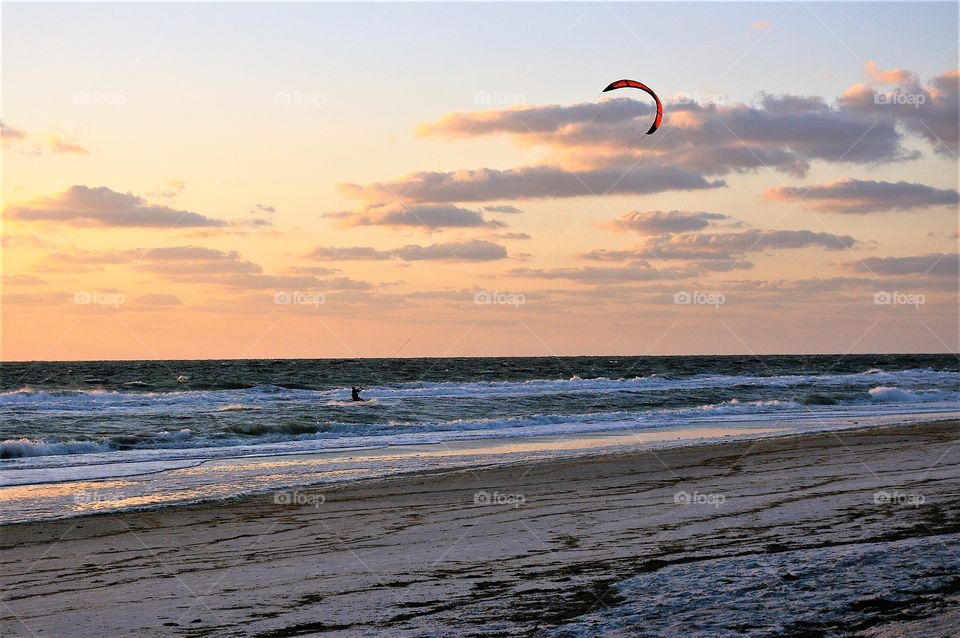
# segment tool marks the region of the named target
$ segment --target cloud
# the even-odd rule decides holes
[[[353,260],[384,260],[389,259],[393,256],[390,251],[382,251],[372,247],[364,246],[354,246],[352,247],[320,247],[316,248],[308,254],[308,257],[319,260],[344,261]]]
[[[140,255],[135,269],[169,276],[194,278],[212,274],[254,274],[259,273],[263,270],[259,265],[243,259],[237,251],[223,251],[204,247],[190,246],[151,248]]]
[[[120,193],[105,187],[90,187],[82,185],[75,185],[55,196],[38,198],[27,204],[7,207],[7,213],[23,221],[43,221],[58,222],[76,225],[89,225],[105,227],[136,227],[145,228],[184,227],[217,227],[226,225],[225,221],[208,217],[195,212],[174,209],[166,206],[149,204],[142,198],[131,193]]]
[[[286,273],[274,274],[264,274],[261,266],[245,259],[236,251],[226,251],[200,246],[187,245],[141,249],[97,251],[78,249],[66,250],[59,254],[50,254],[50,258],[59,257],[59,261],[78,265],[103,264],[128,264],[134,270],[153,274],[165,279],[184,283],[207,284],[237,289],[254,290],[316,290],[361,291],[373,288],[370,283],[349,278],[330,276],[337,270],[324,267],[302,267]]]
[[[142,260],[148,263],[135,266],[139,270],[153,272],[173,279],[207,283],[234,288],[253,290],[365,290],[372,287],[368,282],[342,277],[319,278],[318,274],[326,275],[331,272],[327,269],[313,273],[300,271],[289,274],[265,274],[259,265],[243,259],[237,251],[226,251],[194,246],[173,247],[152,249],[146,252]]]
[[[760,103],[766,112],[780,115],[817,112],[829,112],[830,108],[824,99],[818,96],[775,95],[762,92],[760,96]]]
[[[491,261],[506,258],[507,252],[505,248],[495,243],[483,240],[472,240],[461,242],[438,243],[427,246],[409,245],[396,250],[396,256],[405,261],[434,260],[481,261]]]
[[[332,290],[367,290],[373,287],[370,283],[345,277],[338,277],[327,279],[322,279],[308,275],[286,274],[277,275],[248,273],[237,273],[215,279],[212,283],[230,287],[251,290],[290,290],[309,291]]]
[[[157,306],[176,306],[181,305],[182,302],[178,296],[171,294],[153,293],[140,296],[136,302],[142,305]]]
[[[412,227],[429,230],[444,228],[489,227],[501,227],[506,224],[495,220],[486,220],[482,212],[463,208],[450,204],[437,204],[405,205],[399,202],[390,204],[369,206],[361,211],[329,214],[326,216],[340,218],[344,226],[369,226]]]
[[[559,279],[590,283],[608,283],[655,280],[669,278],[676,278],[676,274],[666,270],[658,270],[645,261],[640,260],[623,266],[611,267],[601,267],[591,266],[575,268],[541,269],[514,269],[511,274],[548,279]]]
[[[960,200],[960,194],[954,189],[939,189],[917,183],[862,180],[848,178],[809,187],[779,187],[768,190],[763,196],[770,201],[789,201],[793,200],[808,202],[812,209],[827,212],[862,214],[882,211],[919,209],[937,206],[956,206]]]
[[[135,249],[129,250],[95,250],[76,248],[68,248],[47,253],[47,261],[65,264],[92,265],[128,263],[141,255],[144,251]]]
[[[0,278],[5,285],[42,285],[47,283],[47,281],[35,275],[29,274],[18,274],[16,275],[3,275]]]
[[[616,251],[604,250],[594,250],[582,256],[588,259],[603,261],[618,261],[651,258],[665,260],[692,260],[697,261],[720,260],[733,260],[738,256],[754,252],[759,253],[763,251],[820,247],[829,250],[840,250],[854,246],[857,242],[853,237],[806,230],[773,230],[749,229],[744,231],[721,233],[691,233],[650,237],[633,249]]]
[[[4,143],[18,142],[24,140],[27,136],[26,132],[21,129],[16,128],[2,122],[0,122],[0,139]]]
[[[578,171],[549,166],[533,166],[502,170],[489,168],[443,172],[422,172],[412,173],[392,182],[378,182],[367,185],[342,184],[341,189],[350,196],[371,201],[393,201],[399,192],[403,199],[416,202],[441,202],[490,201],[506,197],[516,199],[574,197],[611,194],[647,194],[673,190],[695,190],[725,186],[723,180],[709,182],[697,173],[673,167],[638,164],[625,170],[618,168],[606,168]]]
[[[90,152],[72,140],[65,139],[56,133],[52,133],[47,136],[46,145],[52,152],[62,154],[87,154]]]
[[[638,160],[658,160],[664,166],[697,171],[705,175],[722,175],[732,172],[769,168],[796,175],[805,175],[811,161],[818,160],[868,164],[895,161],[910,157],[893,122],[875,114],[845,107],[830,107],[821,97],[761,94],[760,105],[701,103],[693,100],[669,105],[656,145],[631,145],[629,152],[624,151],[624,131],[645,131],[655,110],[651,102],[620,97],[597,104],[531,106],[501,110],[448,114],[436,122],[420,126],[419,134],[451,140],[505,134],[520,145],[544,146],[556,152],[568,162],[613,161],[623,169]],[[610,154],[626,156],[612,159]]]
[[[702,261],[692,262],[686,266],[690,271],[698,273],[703,272],[725,272],[735,270],[749,270],[755,266],[752,262],[742,259],[714,259],[709,261]]]
[[[296,266],[290,269],[290,270],[297,273],[318,276],[328,276],[340,272],[340,269],[321,266]]]
[[[254,209],[263,212],[272,214],[276,212],[275,207],[268,205],[261,204],[257,203]]]
[[[510,205],[488,205],[483,208],[484,211],[497,213],[518,214],[522,213],[522,210],[514,206]]]
[[[953,70],[933,78],[928,85],[923,85],[915,75],[901,69],[885,72],[874,69],[876,83],[897,85],[892,90],[878,90],[868,83],[851,86],[841,97],[839,103],[845,110],[863,114],[886,122],[899,123],[911,132],[925,139],[937,152],[953,157],[960,147],[960,70]]]
[[[859,272],[871,273],[877,275],[911,275],[953,277],[960,275],[960,254],[954,252],[941,254],[929,254],[901,257],[873,257],[845,264],[846,268]]]
[[[760,21],[756,21],[751,24],[751,29],[759,31],[768,31],[773,27],[769,21],[762,20]]]
[[[184,191],[187,183],[181,180],[173,179],[167,181],[161,186],[150,192],[149,195],[168,199],[175,197]]]
[[[8,232],[0,233],[0,247],[7,249],[12,249],[28,247],[47,247],[51,246],[50,242],[43,239],[36,235],[29,234],[17,235]]]
[[[437,243],[426,246],[410,245],[391,250],[379,250],[372,247],[357,246],[353,247],[319,247],[309,253],[309,257],[320,260],[376,260],[399,259],[404,261],[492,261],[507,258],[507,252],[504,247],[492,242],[483,240],[468,240],[470,241]]]
[[[482,111],[449,113],[416,129],[419,136],[453,140],[505,135],[520,146],[542,147],[550,153],[543,163],[504,169],[487,168],[414,172],[389,180],[365,184],[345,183],[339,186],[346,195],[369,202],[448,203],[557,198],[612,194],[645,194],[713,188],[727,185],[720,177],[733,173],[770,169],[797,176],[805,175],[814,161],[871,165],[917,158],[920,152],[906,149],[899,126],[901,118],[845,98],[832,105],[820,96],[762,94],[755,105],[691,100],[670,104],[656,144],[624,144],[633,132],[646,130],[655,109],[649,99],[611,98],[598,104],[536,105]],[[926,108],[956,121],[956,78],[948,74],[934,79]],[[885,79],[904,79],[903,72],[888,72]]]
[[[904,84],[918,81],[917,75],[902,68],[897,68],[887,71],[882,71],[874,60],[868,60],[865,64],[865,70],[871,83],[886,84]]]
[[[632,231],[646,235],[652,235],[666,233],[677,233],[700,230],[719,220],[729,219],[727,215],[706,212],[670,211],[650,211],[642,212],[634,210],[623,214],[618,218],[606,224],[608,228],[619,231]]]
[[[495,236],[498,238],[505,240],[529,240],[533,238],[527,233],[523,232],[505,232]]]

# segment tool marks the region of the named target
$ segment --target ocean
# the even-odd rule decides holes
[[[0,363],[0,524],[238,496],[288,486],[386,476],[397,473],[524,461],[552,456],[604,452],[642,445],[692,444],[727,437],[745,438],[887,423],[955,413],[960,405],[960,364],[954,355],[778,356],[579,357],[169,361],[38,362]],[[351,401],[351,385],[364,385],[363,402]]]

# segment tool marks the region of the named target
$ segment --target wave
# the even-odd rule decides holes
[[[113,449],[108,443],[84,441],[50,442],[23,438],[21,439],[11,439],[0,442],[0,459],[9,459],[27,457],[77,454],[101,452],[107,452]]]
[[[916,402],[925,400],[923,394],[898,388],[899,387],[879,386],[869,390],[868,393],[871,399],[877,402],[885,403],[898,402]],[[924,393],[928,395],[932,393]]]
[[[326,406],[337,407],[359,407],[377,405],[381,402],[377,399],[365,399],[361,401],[355,401],[351,399],[347,400],[330,400],[325,403]]]
[[[231,412],[254,411],[262,410],[260,406],[249,405],[238,403],[232,403],[230,404],[222,405],[216,408],[215,412]]]
[[[332,421],[297,421],[269,422],[261,419],[229,424],[221,431],[201,436],[189,429],[167,432],[117,435],[99,440],[52,441],[23,439],[4,441],[0,450],[0,458],[113,452],[127,450],[145,450],[218,448],[276,443],[295,440],[328,440],[361,437],[380,437],[389,443],[407,436],[433,433],[464,434],[487,432],[490,436],[512,432],[523,432],[532,436],[617,429],[658,427],[711,417],[758,415],[793,411],[804,406],[792,401],[776,400],[741,401],[734,399],[725,402],[682,408],[636,411],[626,410],[577,414],[538,414],[508,417],[416,422],[389,421],[377,423],[355,423]]]
[[[763,389],[793,388],[806,389],[811,396],[810,405],[832,404],[847,397],[830,395],[832,390],[854,396],[867,390],[865,383],[893,386],[960,387],[960,372],[923,369],[888,372],[873,368],[859,373],[834,375],[788,375],[766,376],[726,375],[697,375],[679,378],[656,375],[614,379],[603,377],[590,378],[538,379],[519,381],[428,382],[418,381],[368,387],[365,391],[368,401],[360,405],[376,405],[377,401],[474,399],[555,395],[579,396],[616,393],[641,394],[677,391],[733,390],[739,387]],[[105,390],[101,388],[39,389],[27,386],[0,394],[0,409],[71,410],[88,410],[95,407],[140,407],[156,405],[158,410],[167,409],[223,411],[242,410],[226,406],[245,406],[249,409],[279,400],[300,401],[337,407],[354,406],[348,388],[313,390],[275,385],[259,385],[228,390],[134,391]]]

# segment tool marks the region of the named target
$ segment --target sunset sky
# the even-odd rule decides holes
[[[2,19],[3,225],[2,356],[4,360],[833,352],[941,352],[958,350],[958,7],[956,3],[759,4],[368,4],[4,4]],[[653,102],[638,90],[600,91],[621,77],[646,82],[664,99],[661,130],[644,136],[653,116]]]

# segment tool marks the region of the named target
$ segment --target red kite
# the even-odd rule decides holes
[[[622,88],[635,88],[641,90],[652,96],[656,103],[656,116],[654,121],[647,133],[647,135],[654,133],[660,125],[662,118],[662,105],[661,101],[654,91],[642,83],[633,80],[623,79],[614,82],[607,86],[603,91],[604,92]]]

